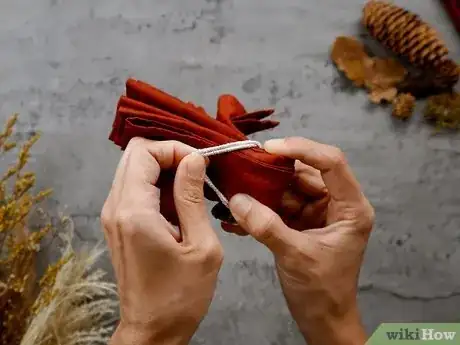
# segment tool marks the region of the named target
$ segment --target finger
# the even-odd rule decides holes
[[[195,149],[179,142],[173,141],[156,142],[141,138],[133,138],[127,147],[118,167],[111,192],[116,199],[117,204],[121,202],[129,209],[146,209],[155,210],[160,214],[160,190],[154,186],[158,181],[162,169],[169,169],[177,166],[181,159]],[[152,224],[149,230],[155,232],[158,237],[168,233],[176,240],[181,237],[173,226],[166,226],[167,232],[164,226],[152,226],[156,223],[152,219],[146,223]],[[168,224],[165,220],[164,224]]]
[[[315,197],[319,197],[327,194],[327,188],[324,182],[320,171],[303,163],[296,159],[295,166],[295,186],[302,192],[307,195]]]
[[[230,233],[240,236],[244,237],[249,235],[246,231],[239,226],[237,225],[230,224],[223,222],[221,224],[222,229],[227,232]]]
[[[138,178],[131,180],[144,184],[156,184],[160,175],[161,170],[166,170],[177,167],[183,158],[195,150],[194,148],[180,142],[174,141],[167,141],[159,142],[151,141],[146,139],[140,138],[131,145],[132,140],[127,148],[128,157],[125,164],[127,165],[126,174],[134,175]]]
[[[124,196],[124,190],[129,190],[135,185],[142,189],[147,186],[156,184],[160,175],[161,169],[169,169],[177,166],[181,159],[194,150],[192,147],[176,141],[166,141],[160,142],[148,140],[143,138],[135,137],[128,144],[120,161],[116,171],[112,187],[113,194],[118,201]]]
[[[243,194],[237,194],[231,198],[229,205],[231,211],[234,217],[242,228],[258,241],[268,247],[274,253],[281,253],[288,248],[296,243],[296,238],[298,233],[286,226],[278,215],[269,208],[247,195]]]
[[[287,190],[283,195],[281,199],[281,210],[282,208],[284,214],[291,216],[298,213],[302,208],[303,206],[304,200],[291,190]]]
[[[303,198],[293,191],[288,191],[283,195],[282,202],[281,212],[280,214],[284,222],[290,227],[297,230],[302,230],[306,228],[318,227],[325,222],[320,221],[320,219],[325,220],[324,211],[328,209],[329,199],[330,199],[327,195],[320,198],[314,198],[308,199],[304,197]]]
[[[192,153],[183,159],[179,165],[176,173],[176,177],[174,185],[174,198],[180,226],[184,243],[189,243],[198,244],[209,241],[215,241],[217,237],[211,225],[206,206],[204,195],[204,179],[206,171],[206,162],[203,156],[196,153]]]
[[[266,142],[264,146],[265,150],[271,153],[281,155],[300,160],[301,162],[314,168],[320,171],[324,182],[332,198],[336,201],[356,202],[361,204],[363,196],[358,182],[354,176],[342,152],[337,148],[309,140],[304,138],[293,137],[291,138],[270,140]]]
[[[315,202],[306,204],[302,211],[297,218],[298,224],[303,226],[293,227],[297,230],[302,230],[314,228],[319,228],[323,227],[326,223],[328,207],[329,202],[328,198],[324,198]]]

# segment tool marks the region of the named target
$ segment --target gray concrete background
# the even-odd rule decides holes
[[[460,173],[460,135],[434,135],[431,128],[421,122],[420,111],[407,125],[392,121],[388,109],[370,107],[363,92],[353,92],[341,87],[335,68],[328,62],[329,47],[337,35],[356,35],[360,33],[358,22],[364,1],[313,0],[130,0],[2,0],[0,16],[0,116],[2,120],[14,111],[21,114],[20,131],[41,130],[44,135],[35,148],[33,167],[38,173],[38,186],[54,188],[53,202],[73,217],[82,241],[96,241],[102,237],[99,227],[99,215],[121,152],[107,139],[117,99],[124,91],[124,81],[131,76],[150,82],[176,95],[203,105],[213,114],[218,94],[226,92],[237,94],[249,109],[271,105],[276,106],[281,124],[276,130],[257,135],[256,139],[298,135],[342,147],[378,214],[362,273],[360,300],[366,325],[370,332],[383,321],[460,321],[460,249],[460,200],[458,184]],[[301,339],[290,318],[274,275],[272,260],[266,250],[251,240],[221,234],[227,254],[215,300],[195,339],[195,344],[302,344]],[[456,60],[460,58],[460,40],[437,0],[404,1],[398,3],[416,11],[441,31]]]

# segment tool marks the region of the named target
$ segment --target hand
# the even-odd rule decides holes
[[[119,287],[121,316],[120,324],[112,339],[112,345],[188,344],[209,307],[215,290],[217,277],[222,261],[222,248],[209,220],[203,194],[203,190],[206,161],[201,155],[191,153],[194,149],[178,142],[155,142],[144,139],[136,138],[129,143],[119,164],[112,187],[101,214],[103,227]],[[160,190],[155,186],[161,171],[177,168],[173,191],[180,231],[176,230],[160,213]]]
[[[281,201],[281,206],[278,213],[285,224],[291,228],[298,230],[303,230],[316,228],[325,226],[327,211],[329,205],[330,197],[328,190],[323,181],[320,171],[297,160],[295,162],[295,177],[292,183],[285,192]],[[249,234],[240,226],[222,222],[221,225],[225,231],[241,236],[246,236]]]
[[[246,195],[236,195],[230,201],[231,212],[241,227],[257,240],[265,245],[273,252],[280,281],[289,308],[308,344],[315,345],[329,344],[362,345],[366,342],[366,336],[361,323],[357,305],[357,288],[360,269],[370,233],[373,225],[374,214],[373,209],[361,191],[360,187],[340,150],[302,138],[290,138],[282,140],[267,141],[264,148],[269,152],[299,160],[304,164],[319,171],[330,196],[324,217],[320,215],[325,221],[324,227],[303,231],[298,231],[287,226],[278,214]]]

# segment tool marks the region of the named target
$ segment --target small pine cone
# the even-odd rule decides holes
[[[438,36],[436,31],[426,23],[421,20],[419,16],[393,4],[383,1],[375,0],[371,0],[364,6],[363,13],[362,23],[369,31],[372,36],[397,55],[404,57],[412,64],[420,68],[435,68],[443,63],[449,53],[448,49],[445,44]]]
[[[445,59],[439,64],[435,67],[436,76],[441,79],[444,85],[450,85],[454,86],[458,81],[460,77],[460,66],[455,62],[450,59]]]
[[[406,119],[412,116],[415,106],[415,97],[410,94],[406,93],[407,94],[401,94],[396,97],[393,102],[393,116],[404,119]]]

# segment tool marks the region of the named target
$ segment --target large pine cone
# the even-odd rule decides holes
[[[426,23],[421,20],[419,16],[393,4],[384,1],[372,0],[365,5],[363,12],[363,17],[362,21],[364,25],[369,31],[371,35],[396,54],[405,57],[411,63],[416,66],[422,68],[442,68],[441,66],[447,58],[449,51],[445,44],[439,37],[436,31]]]

